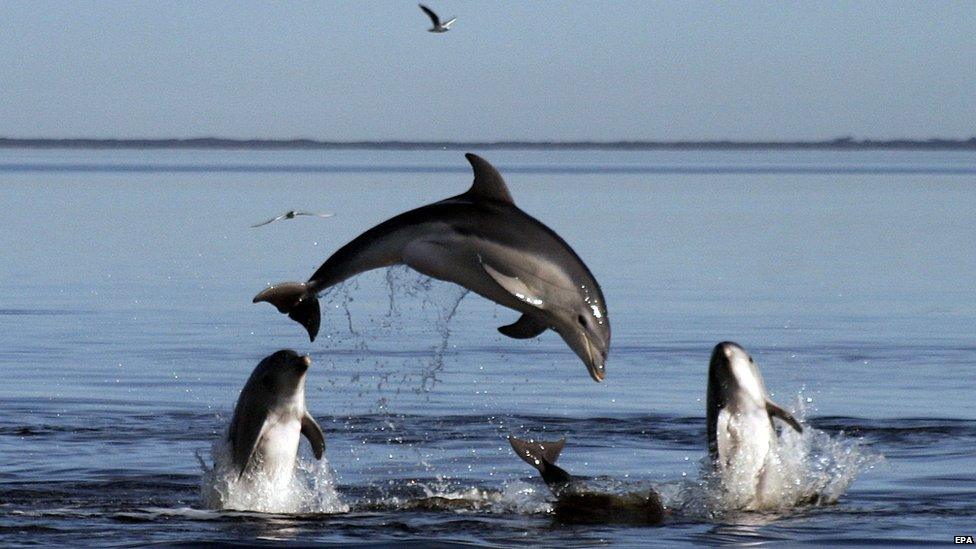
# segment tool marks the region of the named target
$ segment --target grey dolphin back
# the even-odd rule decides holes
[[[788,412],[771,401],[767,400],[766,403],[766,409],[771,421],[773,417],[778,417],[792,427],[796,432],[801,433],[804,431],[798,421]]]
[[[228,433],[228,438],[233,450],[233,464],[239,478],[243,475],[254,454],[265,428],[268,409],[263,406],[249,407],[241,404],[247,400],[243,393],[239,398],[233,421]]]
[[[309,441],[312,447],[315,458],[319,461],[324,454],[325,448],[325,439],[321,428],[307,410],[301,421],[301,432]]]
[[[721,359],[716,351],[721,348],[724,342],[716,345],[711,356],[708,377],[706,409],[707,441],[709,454],[713,461],[719,459],[719,452],[717,440],[717,423],[719,411],[726,406],[725,397],[725,383],[719,373]]]

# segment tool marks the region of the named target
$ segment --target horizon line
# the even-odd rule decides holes
[[[466,141],[432,140],[320,140],[305,138],[283,139],[244,139],[213,137],[183,138],[18,138],[0,137],[0,148],[71,149],[321,149],[428,150],[486,149],[569,150],[680,150],[708,149],[719,150],[764,149],[822,149],[845,150],[874,149],[965,150],[976,150],[976,136],[965,139],[930,138],[926,139],[858,139],[846,136],[827,140],[602,140],[573,140],[557,141],[523,140]]]

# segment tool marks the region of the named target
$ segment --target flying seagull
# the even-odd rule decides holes
[[[443,33],[449,31],[451,25],[458,19],[455,17],[443,23],[441,23],[439,16],[433,11],[423,4],[419,4],[419,6],[430,18],[434,26],[427,32],[438,33]]]
[[[313,216],[323,218],[331,217],[335,214],[329,213],[319,213],[299,211],[292,210],[266,221],[252,226],[250,227],[255,228],[265,225],[284,219],[293,219],[298,216]]]

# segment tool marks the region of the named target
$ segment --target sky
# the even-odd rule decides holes
[[[431,34],[427,18],[412,1],[333,2],[0,0],[0,136],[128,138],[205,137],[347,140],[774,140],[852,138],[967,138],[976,134],[976,1],[953,2],[812,2],[490,1],[427,0],[444,17],[459,17],[450,33]]]

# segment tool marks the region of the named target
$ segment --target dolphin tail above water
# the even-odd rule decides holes
[[[321,319],[321,311],[317,296],[309,292],[306,283],[288,282],[271,286],[254,297],[252,302],[257,303],[263,301],[267,301],[277,308],[279,312],[286,314],[292,319],[300,323],[308,332],[310,340],[314,341],[320,327]]]
[[[513,436],[509,436],[509,441],[514,451],[522,460],[531,465],[539,471],[543,479],[550,487],[567,483],[573,478],[570,474],[555,464],[565,444],[565,438],[554,442],[521,440]]]
[[[516,454],[523,460],[537,469],[557,500],[553,504],[553,511],[558,521],[570,524],[610,524],[615,523],[649,525],[661,524],[667,512],[654,489],[615,493],[590,489],[582,479],[575,479],[566,471],[554,464],[565,445],[565,438],[552,442],[524,440],[509,435],[509,441]]]

